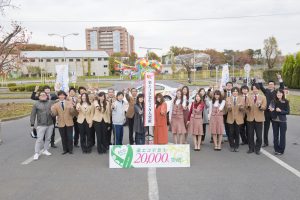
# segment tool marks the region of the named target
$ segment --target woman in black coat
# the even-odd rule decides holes
[[[273,133],[274,143],[274,147],[275,155],[280,155],[284,153],[286,141],[287,122],[287,118],[286,115],[288,115],[290,111],[289,101],[285,98],[285,95],[283,90],[282,89],[278,89],[276,93],[276,98],[270,103],[269,108],[271,112],[272,120]]]
[[[145,143],[145,134],[147,130],[145,126],[144,125],[144,96],[143,94],[139,94],[137,97],[135,106],[134,107],[135,114],[134,115],[134,125],[135,137],[135,141],[136,145],[144,145]]]

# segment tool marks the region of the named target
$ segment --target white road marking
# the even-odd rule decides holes
[[[26,165],[32,162],[33,160],[33,156],[31,156],[31,157],[22,162],[21,165]],[[57,138],[59,139],[55,140],[54,144],[56,144],[60,142],[61,140],[61,138]],[[42,150],[38,153],[41,154]]]
[[[300,178],[300,172],[296,169],[292,167],[278,158],[266,151],[267,150],[261,149],[261,152],[266,156],[283,167],[295,175]]]
[[[148,190],[149,190],[148,192],[149,200],[159,200],[159,195],[157,179],[156,174],[156,168],[148,168]]]

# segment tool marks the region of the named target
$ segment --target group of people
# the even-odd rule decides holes
[[[190,133],[193,137],[194,150],[199,151],[207,133],[211,133],[211,140],[214,145],[214,150],[218,151],[222,150],[223,134],[227,135],[231,152],[239,152],[240,137],[243,145],[248,144],[249,148],[248,153],[260,154],[260,149],[262,145],[262,133],[264,129],[264,146],[268,146],[268,134],[270,125],[272,121],[274,140],[274,148],[275,154],[283,154],[285,147],[285,136],[287,127],[286,116],[289,112],[289,103],[285,98],[283,82],[279,74],[280,89],[275,90],[275,81],[269,81],[267,90],[261,83],[254,83],[251,87],[251,91],[247,86],[233,87],[233,82],[228,82],[223,90],[209,88],[207,92],[203,87],[194,95],[190,95],[189,88],[185,86],[177,90],[169,111],[163,95],[159,92],[155,96],[155,109],[154,144],[169,144],[168,131],[172,132],[174,144],[185,144]],[[50,93],[50,87],[46,86],[37,96],[38,86],[34,91],[31,98],[37,101],[33,107],[30,120],[33,129],[36,122],[37,137],[35,148],[34,160],[38,160],[40,153],[50,156],[49,146],[56,148],[55,141],[55,126],[59,128],[63,149],[63,154],[73,154],[73,146],[78,147],[79,141],[83,153],[91,153],[93,146],[97,145],[98,154],[106,153],[110,144],[123,145],[123,125],[127,124],[129,132],[129,145],[142,145],[146,143],[146,135],[149,131],[149,127],[144,127],[144,94],[138,94],[137,89],[133,88],[117,92],[109,88],[107,92],[90,93],[83,87],[79,87],[77,96],[76,88],[70,88],[68,94],[61,90],[55,95]]]

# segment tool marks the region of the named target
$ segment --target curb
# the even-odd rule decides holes
[[[24,118],[30,115],[31,114],[27,114],[25,115],[18,116],[16,117],[8,118],[0,119],[1,122],[5,122],[19,119]]]

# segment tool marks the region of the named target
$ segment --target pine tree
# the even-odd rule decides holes
[[[285,64],[284,62],[282,73],[283,73],[283,79],[285,83],[288,87],[291,87],[292,81],[292,77],[294,68],[295,60],[293,55],[288,55],[285,60]]]

